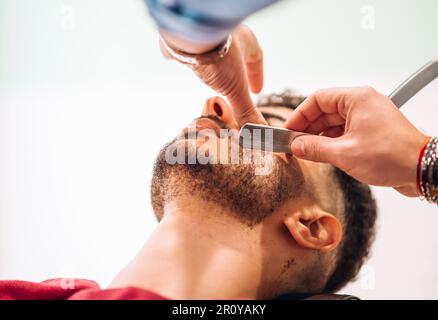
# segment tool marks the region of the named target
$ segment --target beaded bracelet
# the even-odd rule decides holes
[[[433,137],[435,138],[430,138],[426,146],[422,150],[420,154],[420,160],[418,164],[417,177],[418,184],[420,193],[427,201],[433,203],[438,204],[438,137]]]

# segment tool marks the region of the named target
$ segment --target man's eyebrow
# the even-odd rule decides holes
[[[269,118],[273,118],[281,121],[286,121],[287,119],[277,114],[266,112],[261,111],[261,112],[265,119]]]

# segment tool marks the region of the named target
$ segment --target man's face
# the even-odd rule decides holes
[[[196,195],[205,200],[211,201],[228,209],[251,226],[258,223],[288,201],[299,198],[306,197],[316,202],[326,203],[331,201],[324,201],[327,196],[325,190],[329,179],[331,166],[300,160],[290,155],[257,151],[251,153],[249,161],[246,152],[239,148],[236,136],[239,128],[230,108],[223,99],[217,97],[207,100],[201,116],[184,129],[176,139],[164,147],[157,158],[152,183],[152,201],[155,213],[161,220],[165,203],[180,195]],[[287,107],[259,107],[269,125],[281,127],[292,111]],[[183,150],[183,157],[175,164],[175,152]],[[199,154],[205,156],[200,158]]]

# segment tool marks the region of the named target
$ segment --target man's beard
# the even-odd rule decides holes
[[[238,154],[238,164],[209,163],[205,164],[184,162],[180,163],[170,164],[166,152],[167,148],[172,144],[179,141],[177,139],[163,147],[156,159],[154,167],[151,189],[151,198],[154,211],[159,220],[163,217],[165,204],[181,196],[189,196],[213,203],[229,211],[242,222],[250,226],[254,226],[273,213],[287,201],[299,197],[303,192],[304,178],[299,166],[289,166],[277,156],[271,153],[258,151],[253,156],[251,163],[244,162],[244,151],[239,147]],[[265,175],[256,174],[260,167],[269,165],[269,174]],[[189,158],[190,153],[198,149],[185,148],[185,161]],[[186,139],[180,143],[187,143]]]

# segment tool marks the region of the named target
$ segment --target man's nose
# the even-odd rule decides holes
[[[205,116],[214,116],[224,123],[227,128],[231,128],[238,129],[237,123],[233,116],[232,110],[228,105],[222,98],[218,97],[214,97],[207,100],[204,107],[202,115]]]

